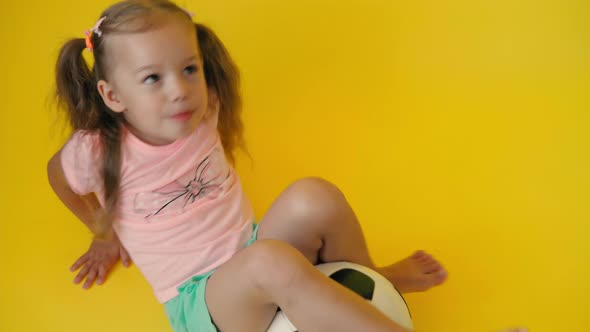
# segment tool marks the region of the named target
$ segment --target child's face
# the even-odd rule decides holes
[[[109,36],[107,47],[109,82],[99,81],[99,90],[108,107],[117,112],[122,112],[132,132],[145,142],[156,145],[168,144],[192,132],[208,109],[208,97],[200,53],[198,47],[194,27],[183,19],[170,17],[164,23],[145,32]]]

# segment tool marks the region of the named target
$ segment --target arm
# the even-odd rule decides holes
[[[93,234],[97,234],[96,220],[102,208],[99,203],[94,192],[84,196],[79,196],[72,190],[67,182],[61,163],[61,149],[49,160],[47,167],[48,179],[51,186],[54,191],[67,208],[91,230]],[[113,234],[112,232],[106,237],[111,238]]]
[[[127,252],[120,243],[118,238],[112,229],[104,238],[94,238],[88,251],[77,260],[69,270],[74,271],[81,267],[80,271],[74,280],[76,284],[80,283],[85,277],[87,279],[83,286],[86,290],[96,281],[99,285],[103,283],[109,271],[120,257],[125,266],[129,266],[130,262],[129,256]],[[76,194],[70,187],[64,174],[61,162],[61,151],[58,151],[50,160],[47,165],[48,179],[51,186],[54,191],[67,208],[71,211],[96,235],[98,228],[96,222],[98,216],[102,213],[102,209],[94,193],[83,196]]]

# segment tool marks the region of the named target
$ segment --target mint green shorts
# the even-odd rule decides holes
[[[178,287],[179,294],[164,304],[165,311],[174,332],[216,332],[218,331],[212,321],[205,299],[205,291],[207,282],[209,278],[216,270],[199,275],[193,277]],[[246,244],[246,247],[250,245],[256,241],[258,229],[258,224],[253,224],[253,232],[251,237]]]

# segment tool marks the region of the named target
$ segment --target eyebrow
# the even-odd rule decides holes
[[[156,65],[150,64],[149,65],[145,65],[138,68],[135,72],[135,74],[141,73],[140,72],[151,68],[152,67],[156,67]],[[184,63],[194,60],[198,59],[196,55],[193,55],[189,57],[182,61]]]

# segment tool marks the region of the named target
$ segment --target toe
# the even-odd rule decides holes
[[[444,282],[447,278],[448,275],[446,271],[447,270],[441,269],[431,274],[435,285],[438,285]]]
[[[434,262],[436,262],[431,255],[427,254],[423,254],[425,255],[417,259],[423,265],[428,265]]]
[[[428,254],[429,253],[424,253],[424,256],[423,254],[422,259],[426,261],[430,261],[434,259],[433,258],[432,255]]]
[[[427,254],[424,251],[420,250],[419,250],[415,252],[414,253],[411,257],[412,258],[418,259],[425,256]]]
[[[442,269],[442,266],[437,262],[433,261],[423,266],[425,267],[424,272],[427,273],[434,273]]]

